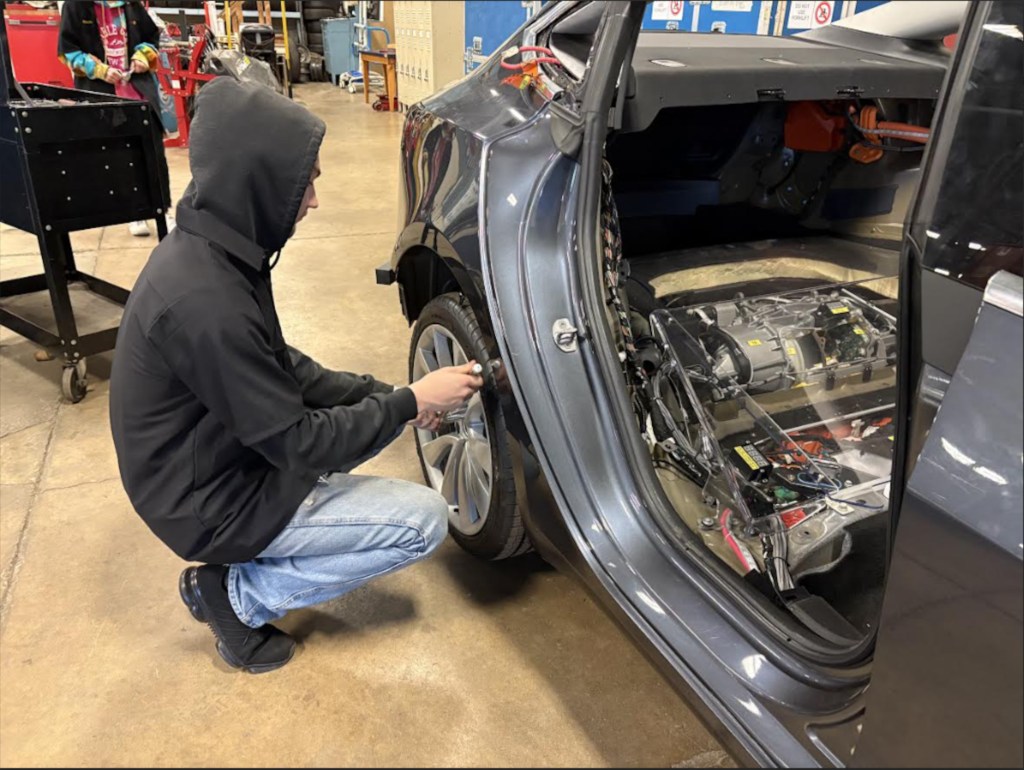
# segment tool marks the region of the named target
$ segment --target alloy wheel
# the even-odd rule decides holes
[[[420,429],[415,430],[429,484],[448,501],[450,524],[463,535],[475,535],[484,526],[490,506],[493,476],[491,449],[481,394],[477,393],[460,409],[448,413],[438,432]],[[417,341],[412,376],[413,382],[438,368],[468,363],[465,351],[449,330],[437,323],[424,328]]]

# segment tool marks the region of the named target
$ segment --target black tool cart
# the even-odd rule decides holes
[[[0,222],[37,235],[44,273],[0,282],[0,324],[47,348],[59,348],[63,355],[62,391],[68,400],[78,403],[86,393],[86,357],[115,347],[117,326],[80,335],[69,286],[123,306],[130,291],[77,269],[69,232],[155,218],[160,238],[166,234],[165,214],[171,201],[159,119],[146,103],[95,93],[34,83],[20,84],[14,80],[5,26],[0,21]],[[30,320],[5,306],[4,300],[36,292],[48,292],[53,311],[55,330]]]

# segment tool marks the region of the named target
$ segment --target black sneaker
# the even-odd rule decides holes
[[[290,661],[296,649],[296,643],[289,635],[268,624],[256,629],[251,628],[240,621],[232,608],[225,583],[228,568],[224,566],[206,565],[184,569],[179,579],[179,591],[183,601],[195,619],[208,625],[217,638],[217,651],[230,666],[252,673],[264,673],[280,668]]]

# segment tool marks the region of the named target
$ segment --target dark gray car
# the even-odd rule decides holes
[[[1022,556],[1022,273],[1024,5],[1006,2],[970,3],[953,52],[939,38],[958,27],[965,3],[897,4],[794,38],[640,32],[641,2],[567,2],[548,5],[474,73],[409,110],[403,133],[401,223],[393,260],[377,272],[381,283],[396,283],[412,330],[410,376],[470,359],[486,362],[486,389],[436,431],[416,434],[426,479],[450,500],[452,536],[482,558],[503,559],[532,549],[580,578],[743,761],[764,765],[1020,765],[1022,761]]]

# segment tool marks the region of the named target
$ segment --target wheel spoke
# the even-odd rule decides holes
[[[439,469],[442,467],[444,461],[450,454],[452,449],[458,444],[460,440],[458,436],[453,434],[445,434],[431,439],[422,443],[421,448],[425,461],[432,466]]]
[[[458,486],[460,470],[462,463],[464,443],[457,440],[449,453],[447,462],[445,466],[440,492],[450,504],[461,506],[461,501],[458,496]]]
[[[453,365],[458,366],[468,363],[468,359],[462,347],[457,342],[453,342]]]
[[[476,519],[487,512],[489,507],[490,491],[490,485],[484,476],[482,470],[475,461],[464,461],[465,471],[465,481],[468,493],[473,501],[474,509],[477,514]]]
[[[453,365],[452,349],[452,342],[448,336],[439,331],[434,333],[434,350],[437,362],[440,367],[447,367]]]
[[[489,480],[491,475],[491,458],[489,442],[485,439],[472,436],[467,440],[466,452],[466,456],[472,463],[477,471],[479,471],[484,479]]]
[[[415,374],[421,377],[437,369],[438,364],[432,352],[424,347],[418,347],[416,354]]]
[[[461,465],[458,481],[459,509],[459,516],[467,525],[473,525],[480,519],[480,515],[476,498],[473,493],[472,472],[472,463],[464,459]]]

